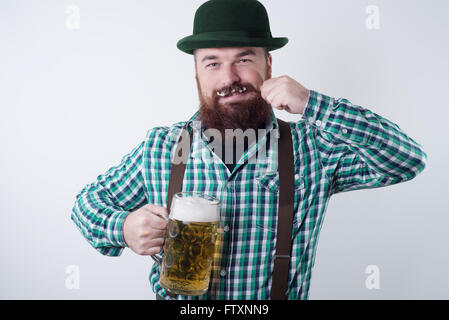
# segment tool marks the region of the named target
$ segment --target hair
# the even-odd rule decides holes
[[[268,48],[267,48],[263,48],[264,50],[264,55],[267,62],[270,55],[269,50]]]

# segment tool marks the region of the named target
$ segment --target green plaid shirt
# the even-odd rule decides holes
[[[427,157],[421,146],[405,134],[397,125],[362,107],[351,104],[347,99],[335,99],[311,90],[309,99],[302,118],[295,122],[290,122],[294,149],[295,179],[295,195],[291,261],[289,274],[288,299],[307,299],[316,252],[318,238],[327,205],[331,196],[336,193],[359,189],[383,187],[410,180],[425,168]],[[205,295],[198,297],[177,296],[180,299],[269,299],[271,286],[277,226],[278,195],[277,140],[269,148],[262,160],[250,161],[261,146],[265,146],[266,134],[244,153],[232,173],[210,147],[208,140],[202,131],[197,112],[188,122],[188,130],[194,130],[193,142],[183,182],[183,191],[204,193],[220,199],[222,216],[224,224],[222,245],[220,249],[220,264],[213,273],[210,289]],[[124,220],[129,213],[148,203],[166,207],[169,176],[177,140],[186,121],[167,127],[157,127],[149,130],[146,139],[122,159],[121,163],[99,176],[96,181],[86,186],[77,196],[71,218],[90,244],[104,255],[119,256],[126,245],[122,229]],[[154,264],[149,277],[154,292],[165,298],[166,293],[159,283],[159,264]],[[277,128],[277,121],[272,111],[268,133]]]

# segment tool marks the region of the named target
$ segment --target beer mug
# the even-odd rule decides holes
[[[155,260],[161,264],[160,285],[171,294],[194,295],[201,295],[208,291],[211,270],[215,252],[218,225],[220,213],[219,200],[209,196],[196,193],[180,192],[173,196],[165,237],[163,257],[156,256]]]

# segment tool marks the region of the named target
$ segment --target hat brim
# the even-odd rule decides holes
[[[284,37],[274,38],[239,37],[223,35],[218,35],[216,34],[212,36],[199,34],[185,37],[177,42],[177,47],[178,49],[188,54],[193,54],[194,49],[207,48],[234,47],[263,47],[271,51],[281,48],[288,43],[288,38]]]

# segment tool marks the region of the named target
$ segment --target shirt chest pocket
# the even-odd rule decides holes
[[[257,187],[260,194],[260,204],[259,209],[255,217],[255,223],[258,228],[265,231],[270,232],[274,235],[277,229],[277,217],[279,194],[279,176],[278,172],[271,172],[257,177],[256,178]],[[304,191],[304,176],[299,174],[295,174],[294,184],[295,202],[296,203],[299,198],[301,198]],[[298,215],[295,213],[293,220],[293,225],[298,225]],[[295,204],[294,209],[296,211],[297,207]]]
[[[279,176],[278,172],[271,172],[260,176],[256,177],[256,180],[258,184],[261,188],[277,194],[279,193]],[[297,192],[303,189],[304,189],[304,176],[299,174],[295,174],[294,190]]]

